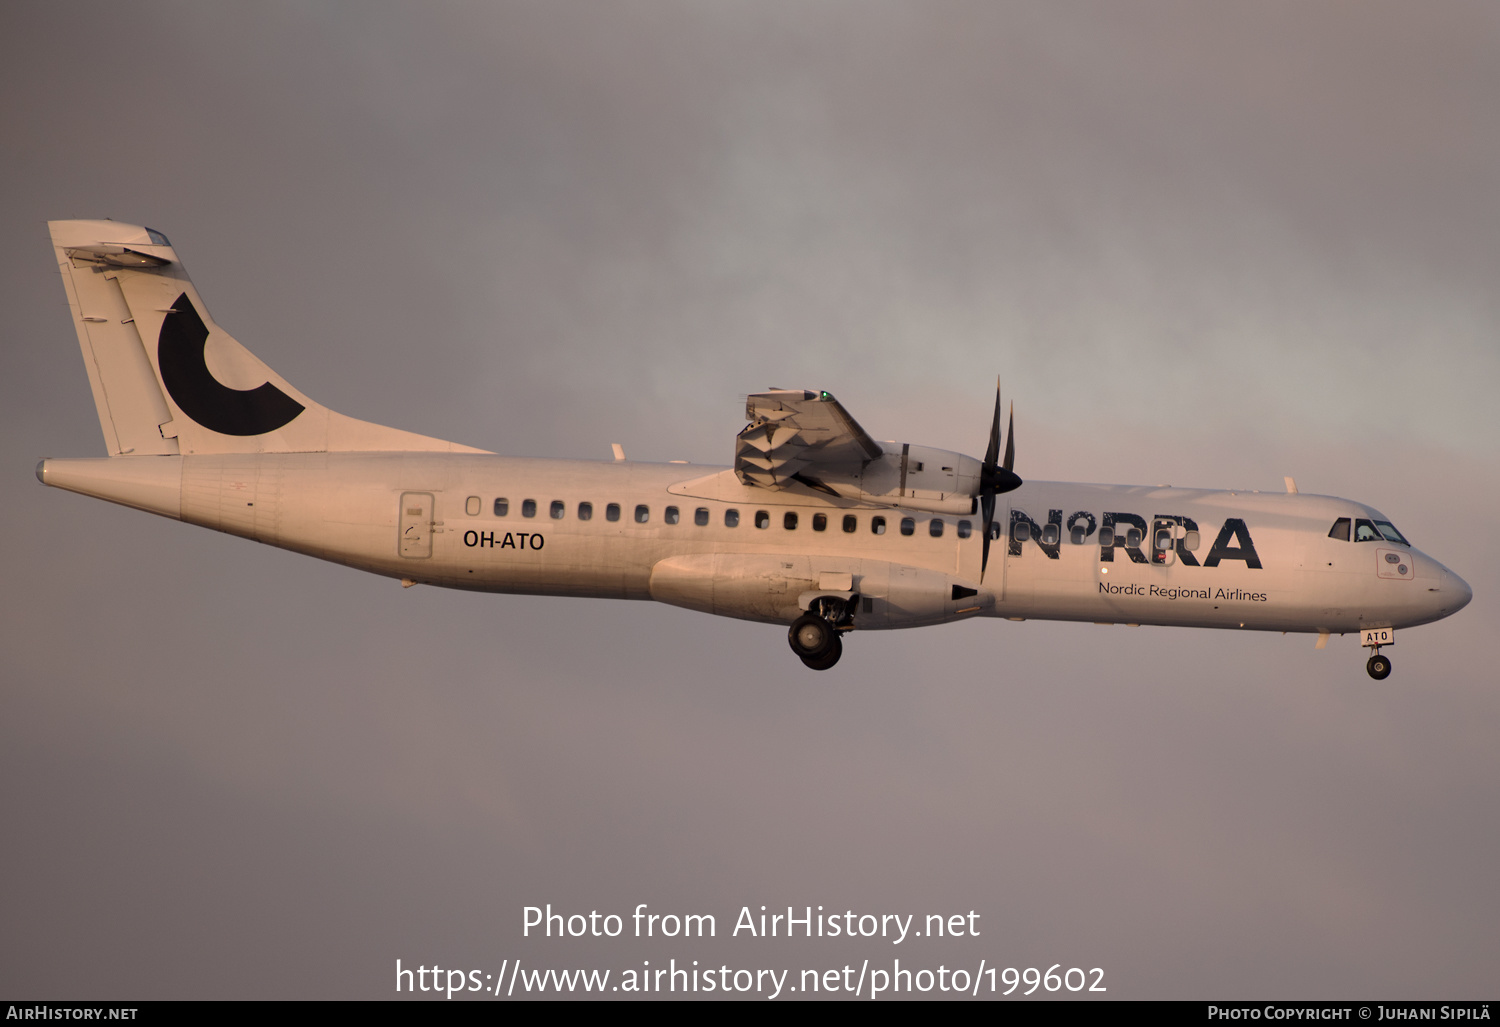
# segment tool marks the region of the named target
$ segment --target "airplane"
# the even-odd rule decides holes
[[[340,415],[299,392],[214,323],[168,238],[153,229],[106,220],[50,221],[50,235],[110,456],[41,460],[36,473],[42,483],[390,577],[401,582],[500,593],[652,600],[712,614],[787,626],[790,648],[807,668],[824,671],[837,663],[850,632],[916,627],[982,617],[1315,633],[1321,650],[1333,633],[1360,633],[1371,678],[1386,679],[1396,630],[1448,617],[1470,602],[1472,590],[1459,576],[1419,550],[1378,510],[1346,499],[1299,493],[1289,477],[1285,493],[1028,481],[1014,473],[1014,409],[1001,450],[999,391],[983,460],[936,448],[874,440],[829,392],[779,389],[749,395],[731,467],[709,469],[630,461],[617,443],[610,461],[514,458]]]

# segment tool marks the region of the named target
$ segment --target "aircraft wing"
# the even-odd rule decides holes
[[[824,492],[834,491],[822,483],[828,478],[842,479],[859,478],[867,464],[883,457],[883,450],[830,393],[799,390],[777,390],[747,396],[746,412],[750,422],[737,436],[734,471],[744,484],[777,490],[787,488],[792,480]]]
[[[750,422],[736,437],[734,472],[744,485],[805,494],[810,490],[850,501],[963,515],[973,513],[982,470],[981,461],[955,452],[928,447],[875,441],[830,393],[824,391],[776,390],[747,396],[746,412]]]

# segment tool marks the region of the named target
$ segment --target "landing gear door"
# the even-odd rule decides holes
[[[431,556],[434,501],[433,495],[428,493],[403,493],[400,498],[400,508],[398,522],[398,552],[404,558],[426,558]]]
[[[1175,562],[1178,537],[1185,532],[1174,518],[1157,518],[1152,521],[1150,544],[1150,563],[1155,566],[1170,566]]]

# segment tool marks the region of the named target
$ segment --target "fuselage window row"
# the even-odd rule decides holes
[[[1186,530],[1179,536],[1172,527],[1157,527],[1153,539],[1153,548],[1164,551],[1180,546],[1187,551],[1198,551],[1202,539],[1198,530]],[[1061,527],[1055,523],[1043,524],[1035,533],[1029,521],[1019,520],[1012,525],[1011,536],[1017,542],[1032,541],[1034,533],[1039,544],[1048,546],[1059,545],[1061,538]],[[1106,525],[1099,528],[1095,544],[1106,549],[1116,546],[1118,534],[1127,548],[1139,548],[1145,538],[1138,527],[1131,526],[1118,533],[1114,526]],[[1085,545],[1091,530],[1080,524],[1074,526],[1069,533],[1069,541],[1075,545]],[[960,535],[964,532],[963,522],[960,522]]]
[[[567,502],[552,499],[547,505],[550,519],[561,520],[567,516]],[[510,501],[507,496],[493,499],[492,508],[494,517],[508,517],[510,510]],[[594,510],[593,502],[579,501],[576,507],[576,518],[581,521],[592,521]],[[521,517],[532,518],[537,516],[539,504],[535,498],[522,499],[520,506]],[[853,534],[859,530],[859,516],[852,514],[842,516],[840,527],[844,533]],[[870,533],[882,536],[887,533],[887,518],[876,514],[870,518]],[[785,511],[782,516],[783,530],[797,530],[801,517],[797,511]],[[770,511],[756,510],[752,521],[758,529],[769,529],[772,518]],[[697,507],[693,514],[693,523],[700,527],[709,526],[711,513],[707,507]],[[928,534],[934,538],[942,538],[945,528],[944,519],[933,517],[928,522]],[[827,531],[829,515],[819,512],[811,515],[811,528],[817,532]],[[724,527],[734,528],[740,525],[740,510],[728,507],[724,512]],[[675,525],[681,522],[681,510],[676,506],[667,506],[662,513],[665,523]],[[638,503],[634,509],[634,522],[644,524],[650,522],[650,506]],[[605,506],[605,520],[615,523],[621,519],[622,507],[616,502]],[[904,516],[899,523],[900,535],[913,536],[916,530],[916,519]],[[469,516],[478,516],[482,503],[479,497],[471,496],[466,499],[465,510]],[[970,520],[959,520],[956,533],[960,539],[970,538],[974,530]],[[1029,525],[1021,521],[1017,526],[1016,537],[1022,540],[1029,539]],[[998,529],[991,537],[999,537]]]

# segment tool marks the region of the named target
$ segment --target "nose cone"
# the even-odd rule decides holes
[[[1471,588],[1461,577],[1444,567],[1441,587],[1442,593],[1447,601],[1445,615],[1449,615],[1461,609],[1471,601],[1473,593]]]

